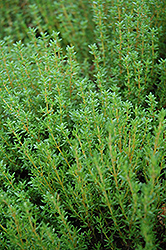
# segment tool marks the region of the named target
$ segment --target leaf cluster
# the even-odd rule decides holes
[[[0,249],[88,249],[132,249],[163,249],[166,241],[165,233],[165,172],[166,168],[165,161],[166,149],[165,145],[166,65],[164,42],[164,32],[165,8],[164,1],[149,1],[144,0],[135,2],[123,0],[95,1],[25,1],[21,2],[16,0],[9,6],[9,1],[0,1],[3,14],[0,47],[0,209]],[[14,27],[21,30],[15,32]]]

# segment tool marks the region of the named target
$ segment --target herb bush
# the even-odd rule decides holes
[[[165,230],[165,167],[165,145],[166,65],[164,32],[166,18],[164,1],[94,1],[46,1],[27,1],[20,2],[15,0],[8,10],[9,1],[1,1],[1,12],[4,16],[2,24],[0,48],[0,144],[0,223],[1,249],[141,249],[163,249],[166,243]],[[25,12],[28,18],[23,19]],[[13,28],[12,22],[18,33]]]

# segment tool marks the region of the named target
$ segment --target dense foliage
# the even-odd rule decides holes
[[[116,0],[98,1],[74,0],[57,1],[45,0],[4,1],[0,0],[1,25],[0,30],[0,178],[0,248],[12,250],[23,249],[54,249],[58,250],[81,249],[107,250],[114,249],[144,249],[148,250],[163,249],[166,243],[165,229],[166,197],[165,173],[166,169],[165,159],[166,153],[165,141],[166,91],[166,9],[165,0],[140,0],[136,1]]]

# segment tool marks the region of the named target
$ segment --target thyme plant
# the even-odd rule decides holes
[[[127,249],[164,249],[166,241],[165,232],[165,211],[166,207],[165,180],[165,161],[166,149],[165,145],[166,63],[163,33],[165,29],[164,21],[166,8],[162,1],[153,1],[139,0],[135,2],[123,0],[93,1],[25,1],[21,4],[15,0],[15,8],[7,11],[8,1],[1,1],[2,11],[4,11],[0,45],[0,236],[0,249],[55,249],[59,250],[88,249]],[[22,33],[13,33],[11,22],[16,23],[16,28],[23,27]],[[25,21],[22,17],[24,10],[29,19]],[[22,8],[18,15],[14,15]],[[9,15],[13,9],[13,16]]]

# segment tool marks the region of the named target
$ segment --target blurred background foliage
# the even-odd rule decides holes
[[[12,1],[8,0],[4,1],[0,0],[0,39],[6,40],[8,44],[21,40],[24,44],[28,43],[31,39],[29,28],[35,28],[37,37],[41,36],[41,32],[51,35],[53,31],[58,32],[61,39],[61,45],[64,54],[67,45],[74,46],[78,62],[82,64],[82,74],[90,76],[91,80],[95,81],[96,70],[98,69],[93,61],[95,52],[91,53],[89,45],[96,44],[101,59],[99,65],[104,66],[106,74],[106,80],[108,85],[116,82],[120,88],[121,95],[126,99],[133,101],[137,100],[139,104],[145,103],[144,101],[147,94],[151,92],[155,95],[159,104],[157,108],[166,107],[165,89],[166,85],[166,16],[166,7],[165,0],[135,1],[137,2],[121,0],[98,1],[86,0],[62,0],[58,1],[48,0],[16,0]],[[143,78],[141,83],[132,78],[136,71],[140,71],[139,77]],[[138,61],[134,68],[128,68],[132,61]],[[139,91],[135,91],[135,84],[141,85]],[[144,97],[139,98],[143,93]],[[129,56],[128,60],[125,55]],[[126,80],[128,84],[124,83]]]
[[[28,28],[30,27],[37,28],[37,36],[42,32],[46,32],[51,34],[53,30],[60,32],[60,35],[63,39],[63,45],[71,44],[74,45],[79,56],[84,58],[88,56],[88,45],[96,42],[97,40],[95,33],[95,25],[93,11],[93,5],[96,1],[88,0],[59,0],[55,1],[51,0],[22,0],[24,1],[16,0],[11,1],[9,0],[0,0],[0,14],[1,18],[0,23],[0,39],[8,39],[8,37],[15,42],[19,40],[26,42],[28,42],[30,38],[28,34]],[[142,1],[142,6],[147,2],[149,9],[149,13],[151,20],[151,25],[161,29],[159,35],[160,43],[159,41],[160,48],[159,53],[163,60],[166,56],[166,7],[165,0],[149,0],[151,1]],[[114,9],[118,2],[121,6],[122,10],[131,10],[130,6],[132,6],[132,1],[122,1],[112,0],[104,2],[104,9],[105,13],[102,13],[106,16],[105,21],[106,28],[116,23],[118,14],[113,12]],[[115,33],[117,31],[113,29]]]

